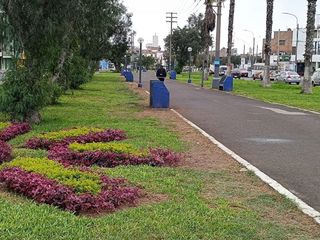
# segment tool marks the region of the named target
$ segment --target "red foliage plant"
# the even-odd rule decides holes
[[[7,143],[3,141],[0,141],[0,164],[1,164],[6,161],[9,161],[11,158],[12,150],[11,146]]]
[[[13,124],[1,131],[0,132],[0,140],[3,141],[7,141],[12,139],[17,136],[28,132],[31,130],[31,126],[27,123],[11,123]]]
[[[89,193],[85,193],[79,195],[74,192],[72,188],[64,186],[39,174],[30,173],[14,166],[13,168],[6,168],[0,171],[0,182],[3,183],[6,188],[16,193],[21,194],[34,200],[39,203],[49,204],[59,208],[73,212],[77,214],[82,213],[88,213],[111,212],[125,204],[134,204],[139,195],[139,189],[135,187],[130,187],[125,185],[125,179],[112,179],[105,176],[101,176],[101,180],[103,184],[102,191],[97,195],[93,195]]]
[[[169,150],[163,149],[151,149],[149,156],[137,156],[128,154],[111,152],[95,151],[77,152],[70,149],[65,145],[55,145],[49,150],[48,154],[48,158],[59,162],[66,166],[75,165],[85,166],[89,166],[96,165],[102,167],[115,167],[121,165],[142,165],[140,164],[155,166],[172,166],[176,164],[180,159],[179,155]]]
[[[83,143],[102,142],[118,141],[126,139],[124,131],[120,130],[112,129],[106,129],[106,130],[99,132],[93,132],[88,134],[75,137],[68,137],[62,140],[51,140],[43,138],[39,138],[35,137],[28,140],[25,145],[27,148],[34,149],[49,149],[53,146],[58,144],[61,145],[68,145],[73,142]]]

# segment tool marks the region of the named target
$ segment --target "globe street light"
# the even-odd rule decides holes
[[[297,73],[297,67],[298,59],[297,61],[298,50],[298,46],[299,30],[299,25],[297,16],[291,13],[286,12],[282,12],[282,14],[290,15],[291,16],[295,17],[296,21],[296,46],[295,61],[295,70]]]
[[[192,82],[191,77],[191,57],[192,47],[188,47],[188,49],[187,49],[189,53],[189,76],[188,83],[191,83]]]
[[[138,41],[140,45],[140,49],[139,60],[139,80],[138,87],[142,88],[140,87],[142,87],[141,76],[141,72],[142,68],[141,70],[142,66],[141,68],[142,62],[142,44],[144,41],[144,39],[143,38],[139,38]]]
[[[254,60],[255,52],[255,37],[253,32],[249,30],[245,29],[244,30],[244,31],[249,32],[252,34],[253,38],[253,45],[252,60],[252,67],[254,63],[255,58]]]

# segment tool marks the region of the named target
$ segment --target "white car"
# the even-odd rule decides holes
[[[312,82],[312,85],[315,86],[320,86],[320,68],[318,68],[313,74],[311,78]]]
[[[288,84],[294,83],[299,84],[301,80],[301,79],[300,75],[296,72],[292,71],[282,71],[279,73],[280,74],[276,76],[276,80],[285,82],[286,83],[290,83]]]

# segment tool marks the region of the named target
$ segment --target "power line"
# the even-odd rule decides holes
[[[168,23],[170,23],[170,38],[169,55],[169,71],[171,71],[172,57],[172,37],[173,23],[177,23],[177,13],[175,12],[167,12],[166,21]]]

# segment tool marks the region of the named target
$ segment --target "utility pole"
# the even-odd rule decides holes
[[[172,59],[172,35],[173,27],[173,23],[177,23],[177,15],[176,17],[177,13],[175,12],[167,12],[166,15],[167,13],[166,19],[167,21],[165,22],[170,23],[170,38],[169,55],[169,71],[171,71]]]
[[[222,0],[217,0],[217,15],[216,34],[216,48],[215,52],[214,71],[214,78],[212,84],[212,88],[219,89],[219,85],[220,79],[219,75],[220,61],[220,47],[221,29],[221,24],[222,6]]]

